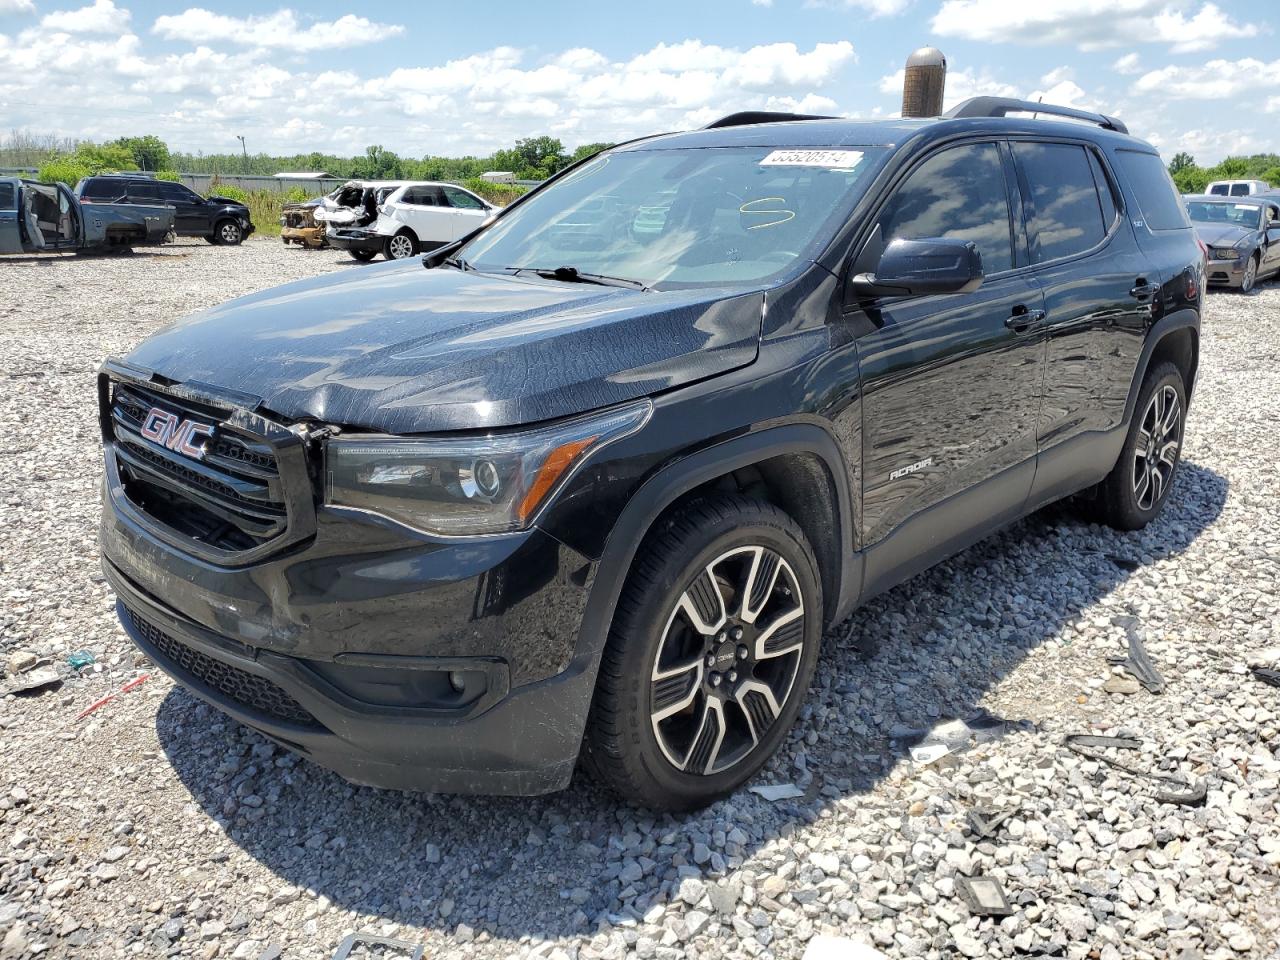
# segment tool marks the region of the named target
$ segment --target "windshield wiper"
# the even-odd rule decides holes
[[[581,271],[572,266],[561,266],[556,268],[536,267],[515,267],[507,268],[512,274],[531,273],[544,278],[566,282],[585,283],[599,285],[625,287],[649,292],[649,287],[641,281]]]
[[[449,266],[464,272],[469,271],[475,271],[476,268],[469,263],[466,259],[455,256],[451,256],[441,261],[441,265]]]

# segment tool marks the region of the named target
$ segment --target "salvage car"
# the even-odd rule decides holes
[[[1207,283],[1211,286],[1225,286],[1249,293],[1257,281],[1280,274],[1280,195],[1272,196],[1265,195],[1219,199],[1198,195],[1185,195],[1184,201],[1198,236],[1207,250]]]
[[[128,174],[100,174],[83,179],[76,185],[75,194],[85,204],[115,203],[168,204],[175,212],[175,233],[179,236],[202,237],[212,244],[238,245],[255,230],[247,206],[236,199],[216,196],[202,197],[181,183]]]
[[[355,259],[363,261],[373,260],[383,249],[383,240],[366,228],[378,219],[380,206],[390,194],[403,185],[404,181],[349,181],[326,196],[314,214],[315,219],[326,226],[326,239],[330,246],[348,251]]]
[[[68,186],[62,183],[49,184],[16,178],[0,178],[0,254],[31,253],[63,251],[124,250],[135,246],[164,244],[174,228],[174,212],[167,207],[130,204],[104,204],[82,205]]]
[[[325,224],[315,219],[315,212],[323,203],[323,198],[316,198],[304,201],[287,203],[282,206],[281,227],[281,240],[286,245],[294,243],[309,249],[320,249],[328,246]]]
[[[354,191],[337,202],[353,212],[349,223],[340,223],[337,213],[325,213],[331,225],[328,235],[331,245],[348,251],[355,259],[370,260],[381,253],[389,260],[406,258],[439,247],[471,232],[491,217],[497,208],[470,191],[456,185],[430,182],[401,182],[363,187],[357,201]]]
[[[701,806],[740,788],[788,740],[833,627],[868,600],[1044,505],[1072,496],[1079,510],[1122,531],[1148,527],[1175,494],[1184,425],[1197,374],[1204,262],[1190,221],[1158,152],[1111,117],[1053,105],[981,96],[936,119],[861,121],[758,113],[730,116],[702,130],[641,138],[568,167],[464,237],[421,258],[295,282],[216,305],[161,331],[101,369],[98,387],[106,473],[99,545],[122,625],[136,645],[189,691],[279,744],[362,784],[437,792],[541,793],[565,787],[580,761],[627,800],[667,811]],[[583,209],[600,213],[597,244],[582,246]]]

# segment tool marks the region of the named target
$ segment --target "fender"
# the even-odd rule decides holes
[[[709,446],[676,460],[645,481],[620,514],[608,538],[594,580],[579,633],[576,660],[588,659],[592,675],[598,666],[619,595],[641,541],[662,512],[685,493],[728,473],[783,454],[807,454],[817,456],[825,467],[837,496],[835,505],[838,534],[834,582],[839,585],[836,597],[825,597],[825,622],[838,622],[851,610],[861,586],[861,554],[852,552],[854,517],[846,464],[834,439],[825,429],[814,424],[783,424]]]
[[[1163,317],[1152,326],[1148,332],[1138,360],[1128,394],[1122,421],[1123,428],[1127,430],[1136,407],[1138,396],[1153,354],[1160,344],[1169,334],[1182,329],[1192,329],[1199,340],[1200,318],[1196,311],[1189,309],[1181,309]],[[1186,384],[1187,401],[1189,406],[1193,391],[1195,376],[1190,383]],[[1198,361],[1195,371],[1198,375]]]

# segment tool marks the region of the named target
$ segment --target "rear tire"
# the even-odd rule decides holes
[[[387,238],[384,245],[384,254],[387,260],[405,259],[417,255],[419,247],[416,236],[409,229],[403,229]]]
[[[1186,410],[1185,386],[1179,369],[1171,362],[1163,362],[1149,370],[1144,380],[1121,454],[1112,470],[1099,486],[1095,507],[1096,520],[1118,529],[1129,531],[1143,528],[1159,515],[1168,497],[1180,461]]]
[[[734,495],[696,501],[659,521],[641,548],[622,591],[603,656],[588,724],[584,758],[597,777],[625,798],[656,810],[678,811],[701,807],[728,795],[756,774],[784,741],[803,702],[817,660],[822,628],[822,592],[812,549],[795,521],[774,505]]]
[[[356,260],[362,262],[368,262],[374,259],[377,255],[377,250],[360,250],[352,249],[348,251],[351,257]]]

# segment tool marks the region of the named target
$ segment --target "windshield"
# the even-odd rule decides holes
[[[1187,204],[1189,215],[1194,223],[1213,223],[1232,224],[1257,230],[1260,224],[1261,207],[1251,204],[1202,201],[1192,201]]]
[[[843,221],[869,182],[884,148],[777,149],[769,146],[628,151],[600,156],[525,201],[459,252],[476,270],[495,271],[525,268],[548,270],[570,266],[581,272],[670,288],[758,282],[784,273],[800,260],[815,257]]]

